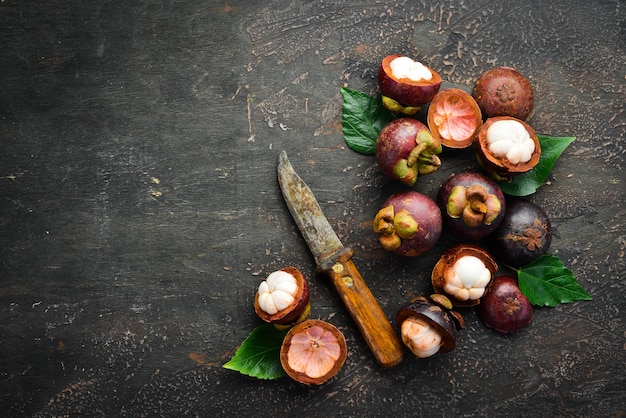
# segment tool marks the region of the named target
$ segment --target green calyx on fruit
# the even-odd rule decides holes
[[[448,178],[440,187],[437,198],[438,204],[442,212],[446,226],[459,238],[472,241],[481,239],[492,233],[498,226],[506,212],[506,203],[504,195],[497,183],[491,179],[479,173],[469,172],[455,174]]]
[[[432,199],[421,193],[414,191],[407,191],[393,194],[385,200],[373,221],[373,231],[379,235],[379,241],[383,249],[393,252],[401,256],[413,257],[421,255],[428,251],[437,243],[442,231],[442,219],[440,209]]]
[[[435,139],[427,127],[416,119],[408,118],[399,118],[388,123],[380,132],[377,138],[376,149],[376,158],[383,174],[393,179],[398,180],[411,187],[417,180],[418,176],[432,173],[441,165],[441,161],[437,155],[442,152],[441,142]]]
[[[483,224],[489,225],[497,218],[501,211],[501,204],[499,198],[493,194],[489,194],[482,185],[474,184],[468,187],[462,186],[455,186],[452,190],[446,204],[447,214],[454,218],[461,218],[466,225],[473,227]]]
[[[395,165],[393,169],[394,175],[403,183],[409,185],[413,185],[419,176],[429,174],[435,171],[441,164],[439,157],[435,154],[441,153],[441,146],[431,150],[433,136],[426,132],[420,132],[417,139],[418,143],[416,147],[412,149],[407,158],[399,160]]]
[[[403,114],[408,116],[413,115],[420,111],[421,107],[419,106],[404,106],[399,103],[395,100],[387,96],[382,95],[381,99],[384,107],[390,111],[397,114]]]
[[[418,230],[418,224],[409,211],[405,210],[401,210],[396,214],[392,205],[381,209],[374,218],[374,232],[381,234],[379,238],[381,245],[385,250],[392,251],[401,246],[402,239],[410,239],[414,237]]]

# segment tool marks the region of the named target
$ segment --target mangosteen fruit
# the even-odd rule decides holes
[[[482,115],[479,107],[473,97],[464,91],[454,88],[449,88],[439,92],[433,99],[430,104],[428,109],[427,120],[428,126],[434,137],[438,139],[444,146],[451,148],[466,148],[473,144],[482,123]]]
[[[498,67],[485,72],[476,80],[472,93],[472,95],[478,104],[485,118],[489,118],[497,116],[510,116],[522,120],[526,120],[532,111],[534,98],[533,91],[530,81],[522,74],[518,71],[510,67]]]
[[[429,298],[422,296],[415,299],[398,311],[396,317],[396,323],[400,329],[401,338],[403,342],[413,353],[416,357],[421,358],[429,357],[439,352],[443,353],[452,351],[456,344],[456,331],[463,328],[463,319],[459,313],[451,310],[452,304],[442,295],[435,295]]]
[[[445,225],[460,238],[466,240],[477,240],[485,237],[496,229],[504,217],[506,206],[504,195],[497,183],[484,175],[472,172],[466,172],[453,175],[446,180],[440,187],[437,198],[437,202],[441,210]]]
[[[486,291],[494,275],[498,269],[498,265],[488,252],[477,245],[466,243],[456,245],[444,251],[433,269],[431,276],[431,283],[436,293],[445,295],[455,307],[465,307],[478,305]]]
[[[296,325],[289,330],[284,339],[280,351],[280,362],[287,375],[298,382],[308,385],[321,385],[336,375],[341,369],[347,357],[347,346],[345,338],[341,331],[333,325],[325,321],[309,319]]]
[[[377,138],[375,156],[382,173],[386,176],[409,186],[413,185],[419,176],[433,173],[442,163],[437,155],[442,152],[441,143],[433,137],[428,127],[418,120],[410,118],[399,118],[390,122],[382,129]]]
[[[477,308],[477,312],[480,319],[490,328],[502,333],[509,334],[514,333],[525,327],[531,322],[533,314],[533,308],[527,297],[520,290],[517,279],[511,276],[499,276],[494,278],[489,289],[482,299],[481,303]]]
[[[478,162],[491,177],[500,181],[510,181],[512,176],[527,172],[538,164],[541,153],[540,143],[533,128],[522,120],[506,116],[500,116],[487,119],[479,131],[476,145]]]
[[[433,247],[440,237],[442,230],[442,217],[438,206],[432,199],[421,193],[413,191],[395,193],[385,201],[375,217],[373,224],[373,231],[379,235],[379,241],[382,247],[386,250],[394,252],[399,255],[410,257],[422,255]]]
[[[306,319],[310,312],[309,288],[307,280],[299,270],[290,266],[271,273],[259,284],[257,292],[255,296],[254,305],[256,314],[266,322],[274,324],[277,326],[289,326]]]
[[[435,71],[423,64],[408,57],[400,55],[389,55],[383,59],[378,71],[378,83],[382,96],[382,103],[386,108],[395,113],[410,115],[417,113],[423,105],[431,101],[440,88],[442,79]]]
[[[523,200],[513,200],[508,203],[505,215],[499,226],[489,238],[494,255],[505,264],[515,268],[519,268],[530,263],[547,252],[551,243],[552,235],[551,222],[543,209],[534,203]]]

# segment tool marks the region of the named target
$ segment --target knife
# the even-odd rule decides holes
[[[328,276],[339,294],[343,302],[377,361],[383,367],[390,368],[399,364],[403,357],[403,348],[398,337],[377,301],[363,279],[352,259],[353,249],[342,244],[323,213],[311,190],[293,169],[285,151],[279,154],[278,179],[283,196],[289,210],[314,257],[317,265],[317,272]]]

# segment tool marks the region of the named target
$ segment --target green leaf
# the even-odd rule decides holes
[[[344,139],[347,145],[353,150],[360,153],[370,155],[375,153],[376,145],[376,141],[379,133],[387,123],[394,119],[393,114],[383,106],[382,102],[379,98],[375,98],[362,92],[342,87],[341,92],[343,97],[342,116],[342,120]]]
[[[533,305],[553,307],[560,303],[568,303],[579,300],[592,300],[592,297],[581,287],[576,278],[570,270],[566,268],[558,257],[548,254],[546,254],[524,267],[517,271],[518,277],[518,284],[522,292],[529,300]]]
[[[573,137],[554,137],[537,135],[541,148],[541,155],[538,163],[534,168],[527,172],[513,177],[512,182],[503,182],[499,183],[500,187],[504,193],[513,196],[526,196],[534,193],[541,186],[548,177],[556,161],[569,144],[576,139]]]
[[[282,377],[285,373],[280,363],[280,349],[287,330],[279,330],[271,324],[264,324],[255,328],[242,343],[231,360],[223,365],[224,368],[236,371],[249,376],[269,380]]]

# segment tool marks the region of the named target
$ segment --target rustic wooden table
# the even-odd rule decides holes
[[[624,297],[626,226],[624,161],[626,48],[624,4],[619,1],[471,1],[438,2],[320,1],[262,2],[174,1],[49,2],[1,0],[0,5],[0,307],[0,405],[4,416],[443,416],[625,416],[626,408]],[[547,211],[556,232],[551,249],[573,272],[594,300],[536,309],[533,324],[519,334],[507,337],[488,330],[471,310],[464,311],[467,325],[454,352],[420,360],[407,354],[400,367],[380,370],[332,288],[315,274],[314,261],[285,206],[275,177],[279,151],[285,149],[298,173],[310,185],[342,241],[356,247],[355,261],[389,318],[413,296],[430,292],[429,274],[438,256],[452,241],[447,235],[428,255],[406,260],[380,250],[370,224],[383,199],[399,188],[381,175],[373,158],[347,149],[342,136],[340,86],[376,94],[375,70],[384,55],[403,53],[426,62],[450,83],[470,88],[480,72],[498,65],[511,65],[530,77],[537,96],[531,123],[540,134],[577,137],[555,165],[546,185],[529,198]],[[301,269],[311,280],[312,317],[330,321],[343,331],[350,347],[347,362],[337,377],[321,387],[305,387],[288,379],[261,381],[221,367],[259,321],[252,306],[256,286],[266,275],[289,264]],[[418,182],[414,189],[434,197],[443,178],[474,167],[472,153],[444,151],[442,169]]]

